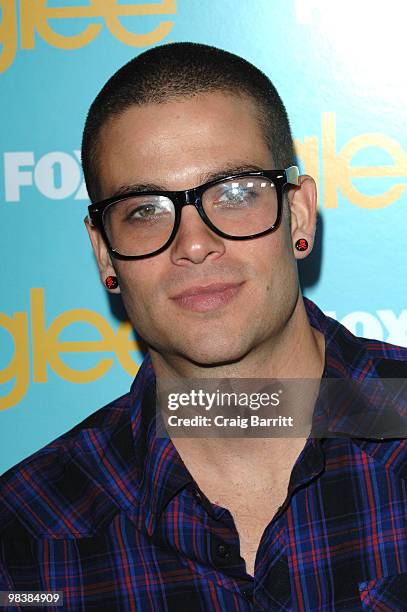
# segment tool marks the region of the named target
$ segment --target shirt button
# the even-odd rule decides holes
[[[198,499],[201,499],[201,495],[198,489],[194,489],[193,491],[193,495]]]
[[[224,544],[219,544],[216,549],[216,553],[219,557],[223,558],[227,558],[229,555],[229,546],[228,546]]]

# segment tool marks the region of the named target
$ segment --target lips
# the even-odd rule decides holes
[[[212,311],[227,305],[236,298],[241,289],[243,282],[238,283],[212,283],[208,285],[191,287],[184,291],[176,295],[171,298],[178,306],[184,309],[199,312],[207,312]]]

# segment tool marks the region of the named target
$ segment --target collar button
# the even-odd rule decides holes
[[[228,545],[224,544],[219,544],[216,548],[216,555],[221,558],[224,559],[230,557],[230,549]]]

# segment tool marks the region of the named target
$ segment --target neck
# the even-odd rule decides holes
[[[174,380],[206,378],[216,379],[229,378],[286,378],[290,379],[311,378],[316,379],[322,376],[325,357],[325,343],[323,335],[311,326],[308,319],[302,297],[300,294],[290,318],[281,330],[271,337],[260,343],[237,361],[232,363],[205,365],[198,364],[190,361],[184,356],[162,353],[150,348],[150,353],[156,377],[158,382],[162,379],[170,379]]]

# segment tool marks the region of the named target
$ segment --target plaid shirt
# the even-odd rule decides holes
[[[201,611],[296,610],[407,610],[407,440],[309,439],[292,470],[287,499],[264,531],[257,553],[254,578],[248,575],[239,552],[239,539],[230,511],[211,504],[195,484],[169,439],[155,437],[154,399],[155,379],[150,359],[146,358],[130,391],[7,472],[0,480],[0,590],[64,591],[64,610],[196,612]],[[309,322],[324,334],[326,342],[325,375],[331,378],[407,377],[407,350],[372,340],[357,339],[306,299]]]

